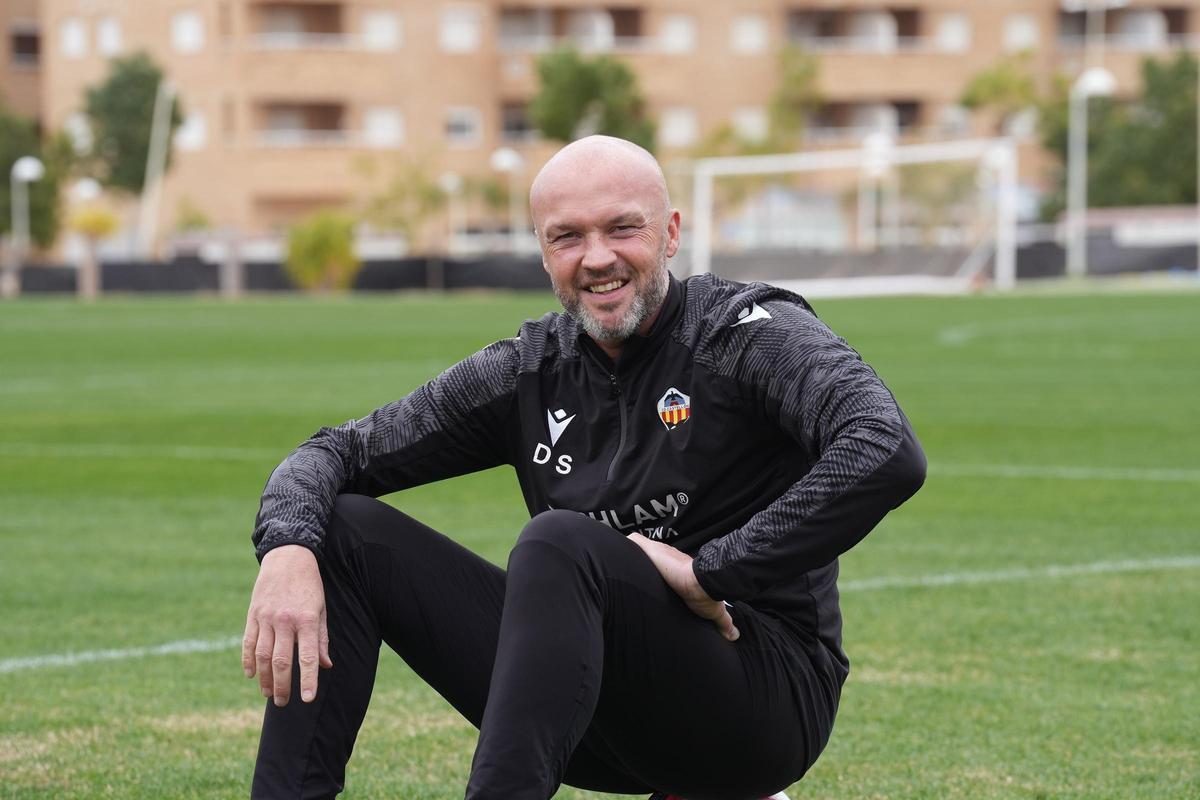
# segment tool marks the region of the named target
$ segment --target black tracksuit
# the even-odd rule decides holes
[[[378,643],[382,638],[482,731],[467,792],[470,798],[547,798],[563,782],[611,791],[668,790],[697,800],[761,796],[784,787],[811,766],[827,739],[848,665],[841,648],[836,559],[921,486],[925,457],[890,392],[850,347],[819,321],[803,298],[763,284],[743,285],[703,276],[672,283],[662,311],[648,335],[631,337],[615,364],[564,314],[524,323],[518,337],[492,344],[398,401],[362,419],[319,431],[276,468],[264,492],[254,536],[259,556],[281,544],[302,544],[317,552],[325,579],[335,669],[322,673],[318,702],[268,710],[254,793],[271,797],[279,786],[305,784],[315,797],[337,789],[368,696]],[[533,521],[522,534],[504,573],[386,506],[338,494],[376,495],[500,464],[514,465]],[[742,638],[730,644],[674,597],[638,548],[620,536],[636,530],[693,555],[696,575],[709,596],[728,601]],[[719,756],[700,743],[720,738]]]

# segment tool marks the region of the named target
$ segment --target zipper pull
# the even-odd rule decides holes
[[[610,399],[618,397],[621,393],[620,387],[616,375],[610,373],[609,377],[610,381]]]

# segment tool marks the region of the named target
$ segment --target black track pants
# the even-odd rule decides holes
[[[530,520],[511,553],[506,572],[384,503],[363,496],[341,495],[335,505],[321,560],[334,668],[320,672],[317,700],[300,703],[297,669],[291,703],[283,709],[267,703],[252,792],[254,798],[325,798],[337,793],[372,691],[381,639],[481,732],[465,796],[470,800],[548,800],[561,784],[614,793],[668,791],[695,800],[740,800],[765,797],[797,780],[817,757],[831,730],[838,691],[776,620],[739,602],[730,609],[742,637],[734,643],[722,638],[712,623],[691,613],[637,546],[606,526],[574,512],[551,511]]]

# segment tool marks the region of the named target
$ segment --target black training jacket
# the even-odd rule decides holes
[[[858,354],[824,325],[800,296],[761,283],[740,284],[707,275],[672,281],[664,307],[648,335],[630,338],[615,365],[567,314],[551,313],[523,324],[517,337],[491,344],[402,398],[358,420],[318,431],[275,468],[264,491],[253,537],[259,557],[282,544],[301,544],[319,553],[334,496],[344,491],[374,496],[506,463],[514,466],[531,516],[551,508],[581,511],[623,534],[638,531],[693,555],[696,575],[709,596],[729,601],[743,600],[783,621],[804,641],[823,644],[845,675],[835,559],[862,539],[891,510],[916,492],[925,477],[925,457],[894,397]]]

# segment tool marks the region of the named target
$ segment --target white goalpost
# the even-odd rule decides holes
[[[1016,281],[1017,149],[1011,139],[977,139],[897,146],[887,134],[871,134],[860,148],[758,156],[707,158],[692,163],[693,215],[691,273],[736,272],[739,279],[761,279],[812,296],[913,293],[961,293],[979,285],[991,268],[995,288],[1011,290]],[[718,210],[719,179],[758,181],[754,188]],[[808,179],[805,189],[781,184]]]

